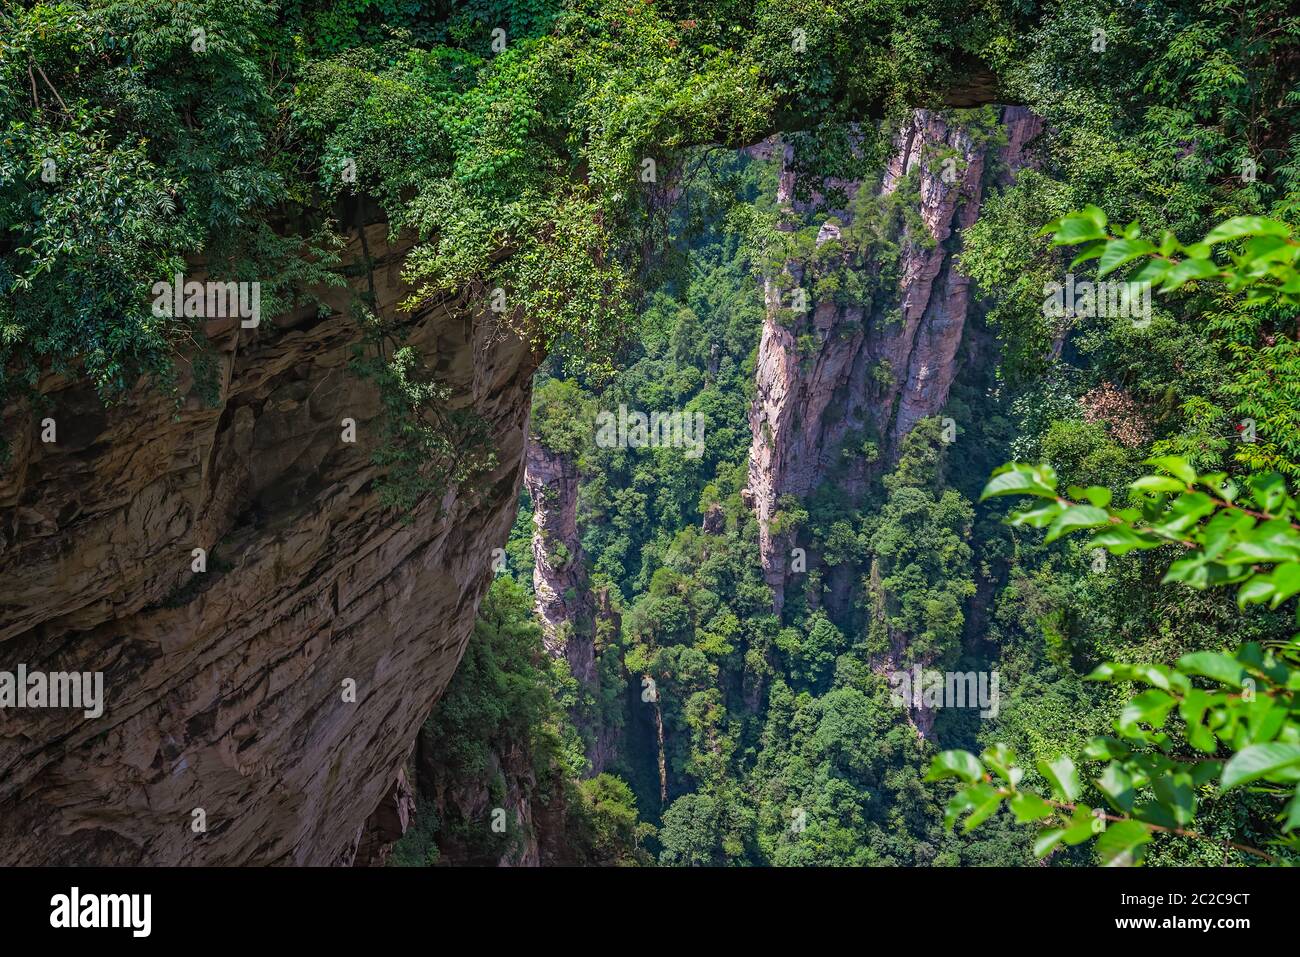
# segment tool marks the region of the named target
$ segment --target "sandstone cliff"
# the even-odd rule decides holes
[[[359,334],[346,290],[329,290],[330,314],[309,309],[248,330],[227,319],[206,326],[219,363],[216,406],[200,401],[187,379],[181,408],[144,382],[113,408],[105,408],[85,383],[51,376],[39,385],[49,409],[4,409],[6,434],[15,438],[13,462],[0,474],[0,669],[103,671],[106,702],[103,716],[86,721],[79,710],[0,710],[0,864],[330,864],[377,857],[410,806],[398,776],[418,729],[457,665],[491,571],[492,547],[503,545],[516,510],[534,358],[518,340],[489,342],[482,322],[463,303],[444,303],[410,316],[411,342],[431,358],[459,406],[471,405],[489,426],[499,463],[477,488],[450,490],[440,502],[422,501],[404,521],[381,507],[373,489],[377,394],[346,369]],[[404,249],[386,244],[386,226],[371,225],[347,249],[348,272],[356,289],[372,289],[378,311],[390,316],[408,292],[399,275]],[[40,418],[57,421],[57,443],[40,441]],[[207,550],[207,572],[190,571],[195,548]],[[342,419],[356,420],[356,443],[342,442]]]
[[[956,371],[971,298],[970,281],[953,264],[960,231],[977,219],[988,180],[989,136],[977,135],[931,110],[917,110],[899,132],[876,194],[889,197],[906,179],[918,192],[906,201],[920,219],[899,232],[893,294],[873,303],[810,300],[807,313],[788,321],[788,288],[812,285],[809,264],[791,260],[781,281],[765,281],[767,312],[758,355],[755,396],[750,413],[752,437],[747,494],[760,521],[760,547],[764,573],[778,614],[783,606],[793,539],[777,522],[782,496],[804,497],[833,472],[838,489],[850,500],[861,495],[871,472],[893,461],[901,439],[922,418],[936,413],[945,405]],[[1006,137],[997,157],[1004,180],[1027,162],[1026,146],[1041,130],[1041,122],[1022,107],[1005,107],[999,116]],[[796,217],[805,216],[819,205],[820,197],[807,204],[796,201],[790,149],[785,148],[778,201]],[[853,209],[836,209],[817,235],[816,247],[839,240],[853,224]],[[842,183],[852,206],[864,184]],[[859,267],[878,280],[882,263],[873,260]]]
[[[536,613],[543,627],[543,642],[548,654],[565,660],[581,688],[582,699],[572,718],[587,742],[585,752],[593,775],[606,770],[616,751],[618,728],[607,728],[599,712],[601,678],[597,650],[598,636],[603,626],[617,634],[618,624],[607,593],[594,594],[588,576],[586,560],[576,523],[581,478],[573,455],[551,451],[530,432],[526,441],[524,481],[533,507],[532,553],[534,560],[533,578]]]
[[[555,657],[565,657],[574,676],[585,685],[591,685],[596,678],[593,632],[594,609],[589,587],[585,560],[577,529],[579,475],[573,456],[551,451],[530,433],[526,442],[524,479],[533,507],[534,532],[532,542],[534,565],[533,579],[537,613],[542,625],[546,650]]]

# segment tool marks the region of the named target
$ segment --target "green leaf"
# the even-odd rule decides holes
[[[1252,497],[1262,510],[1271,514],[1282,504],[1286,497],[1287,491],[1285,479],[1279,474],[1275,472],[1252,475],[1248,482]]]
[[[1091,505],[1073,505],[1065,508],[1053,523],[1044,540],[1049,543],[1076,529],[1083,528],[1094,528],[1109,523],[1109,516],[1105,510]]]
[[[1221,775],[1222,769],[1222,762],[1215,760],[1207,760],[1198,762],[1193,766],[1191,775],[1193,787],[1201,787],[1208,784]]]
[[[1097,843],[1098,857],[1104,866],[1128,866],[1139,863],[1141,859],[1141,848],[1153,839],[1147,828],[1137,821],[1129,819],[1112,823],[1100,836]]]
[[[1204,543],[1204,553],[1207,558],[1217,558],[1243,534],[1248,533],[1254,526],[1254,518],[1247,514],[1225,509],[1217,512],[1205,525],[1201,532],[1201,536]]]
[[[1270,235],[1286,237],[1290,235],[1290,229],[1285,223],[1256,216],[1238,216],[1227,220],[1213,228],[1206,236],[1203,242],[1211,245],[1219,242],[1228,241],[1248,236]]]
[[[1103,547],[1117,555],[1123,555],[1135,549],[1148,549],[1158,547],[1162,542],[1158,537],[1150,535],[1139,534],[1125,525],[1111,524],[1109,527],[1097,533],[1090,542],[1088,548]]]
[[[1117,239],[1107,243],[1099,261],[1097,275],[1099,279],[1105,276],[1131,261],[1155,251],[1155,246],[1148,241],[1137,239]]]
[[[1037,795],[1027,792],[1018,792],[1009,800],[1009,806],[1019,823],[1029,823],[1051,816],[1054,811],[1053,807],[1046,801]]]
[[[1214,277],[1219,274],[1220,270],[1214,262],[1207,258],[1189,258],[1178,263],[1165,273],[1161,288],[1163,292],[1173,292],[1180,288],[1190,281]]]
[[[1052,498],[1056,497],[1056,476],[1049,466],[1037,467],[1015,463],[1005,466],[997,471],[985,487],[981,495],[981,501],[993,497],[1014,494],[1024,494]]]
[[[1085,747],[1084,756],[1093,760],[1108,760],[1126,757],[1132,752],[1128,745],[1116,738],[1100,736],[1092,738]]]
[[[1213,733],[1202,722],[1202,718],[1212,702],[1211,696],[1206,692],[1196,688],[1192,688],[1186,692],[1179,706],[1179,713],[1187,727],[1187,740],[1191,745],[1204,753],[1211,754],[1217,750],[1217,742]]]
[[[1286,817],[1283,826],[1283,832],[1289,832],[1300,826],[1300,786],[1298,786],[1291,799],[1288,803],[1285,811]]]
[[[1110,489],[1102,486],[1089,486],[1083,490],[1083,495],[1092,505],[1100,508],[1104,508],[1109,505],[1112,499],[1112,493]]]
[[[1187,487],[1185,483],[1177,479],[1166,476],[1148,475],[1130,483],[1129,488],[1138,491],[1165,493],[1171,492],[1175,493],[1185,491]]]
[[[1202,492],[1197,491],[1183,494],[1172,502],[1169,513],[1170,517],[1153,528],[1169,534],[1181,534],[1196,525],[1199,520],[1215,511],[1217,505],[1211,497]]]
[[[1210,584],[1209,577],[1209,561],[1204,555],[1194,553],[1192,557],[1175,561],[1168,568],[1160,583],[1182,582],[1194,588],[1205,589]]]
[[[1152,779],[1151,786],[1158,800],[1171,814],[1178,826],[1188,825],[1194,818],[1196,801],[1195,795],[1187,775],[1164,775]]]
[[[968,833],[996,812],[1001,802],[1003,795],[991,785],[986,783],[980,783],[968,789],[971,802],[971,812],[963,826],[963,832]]]
[[[1270,608],[1277,608],[1283,601],[1300,592],[1300,563],[1288,563],[1279,565],[1274,569],[1271,579],[1271,583],[1274,588],[1274,593],[1270,604]]]
[[[1105,250],[1107,244],[1104,242],[1095,242],[1082,250],[1071,262],[1068,268],[1072,271],[1078,266],[1086,262],[1100,257]]]
[[[1139,283],[1150,283],[1153,288],[1160,284],[1168,272],[1172,269],[1174,264],[1164,259],[1150,259],[1128,278],[1130,282]]]
[[[1184,459],[1177,456],[1163,456],[1146,460],[1144,464],[1152,465],[1174,476],[1187,485],[1193,484],[1196,479],[1195,469]]]
[[[1275,743],[1250,745],[1233,756],[1224,767],[1220,787],[1221,792],[1273,775],[1277,772],[1300,763],[1300,744]]]
[[[1043,528],[1050,524],[1060,513],[1065,506],[1055,502],[1049,502],[1037,508],[1014,512],[1008,519],[1008,523],[1014,527],[1025,525],[1036,528]]]
[[[1060,843],[1066,832],[1065,828],[1055,827],[1041,830],[1036,837],[1033,846],[1033,851],[1036,857],[1043,858]]]
[[[1177,661],[1177,667],[1186,674],[1207,677],[1235,687],[1241,687],[1245,670],[1239,662],[1225,654],[1218,652],[1201,651],[1184,655]]]
[[[1097,780],[1097,785],[1112,806],[1125,814],[1132,809],[1136,797],[1131,776],[1117,761],[1111,761]]]
[[[1278,519],[1265,522],[1242,536],[1242,540],[1226,554],[1222,555],[1219,560],[1225,563],[1251,564],[1261,562],[1300,562],[1300,535],[1284,520]]]
[[[1067,844],[1072,846],[1080,844],[1088,840],[1104,828],[1104,819],[1094,814],[1091,808],[1081,804],[1076,807],[1062,840]]]
[[[1040,772],[1048,781],[1052,788],[1054,796],[1063,803],[1073,803],[1082,792],[1082,787],[1073,761],[1065,754],[1051,762],[1041,761],[1037,765]]]
[[[1237,601],[1240,608],[1244,608],[1248,604],[1262,603],[1272,597],[1275,590],[1272,582],[1266,575],[1256,575],[1244,583],[1238,591]]]
[[[1133,698],[1122,711],[1116,726],[1122,730],[1135,729],[1138,723],[1147,723],[1153,728],[1159,728],[1166,722],[1169,713],[1176,703],[1176,699],[1160,689],[1150,689]]]
[[[1135,808],[1133,815],[1138,820],[1166,828],[1177,828],[1179,825],[1167,808],[1156,802],[1144,802]]]
[[[1091,203],[1086,205],[1076,213],[1070,214],[1087,220],[1099,229],[1105,229],[1108,223],[1108,218],[1106,213],[1102,209]]]
[[[934,757],[925,779],[927,781],[935,781],[955,777],[972,784],[980,780],[984,774],[984,768],[974,754],[963,750],[948,750],[940,753]]]
[[[1105,214],[1095,206],[1089,205],[1082,210],[1068,214],[1052,225],[1057,226],[1052,239],[1052,245],[1072,245],[1089,241],[1107,239]]]
[[[1135,680],[1144,682],[1153,686],[1167,691],[1171,690],[1175,679],[1172,672],[1166,666],[1140,663],[1132,665],[1132,672]]]
[[[970,788],[962,788],[953,794],[945,806],[944,825],[946,829],[951,830],[959,817],[973,806],[973,800],[969,793]]]
[[[1106,233],[1085,221],[1079,220],[1063,220],[1060,227],[1052,238],[1052,245],[1058,246],[1065,245],[1075,245],[1086,242],[1107,239]]]
[[[1015,753],[1010,747],[1003,743],[997,743],[990,746],[983,751],[980,757],[985,766],[989,768],[1014,787],[1018,782],[1023,772],[1013,766],[1015,759]]]

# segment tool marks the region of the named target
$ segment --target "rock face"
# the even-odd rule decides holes
[[[427,726],[420,731],[415,752],[415,771],[420,795],[429,800],[440,822],[473,822],[480,827],[493,820],[494,812],[501,812],[500,822],[505,828],[504,849],[489,857],[471,847],[455,827],[444,827],[439,836],[439,863],[450,866],[533,867],[565,863],[567,814],[562,783],[557,780],[538,782],[539,773],[522,748],[515,746],[489,751],[483,773],[475,780],[449,785],[427,740]]]
[[[50,377],[40,385],[50,408],[3,410],[14,459],[0,476],[0,669],[103,672],[106,705],[97,719],[69,709],[0,709],[0,864],[328,864],[377,859],[410,807],[397,777],[419,727],[458,664],[491,569],[492,548],[505,544],[520,484],[534,357],[519,340],[494,341],[463,303],[442,303],[409,316],[411,339],[453,389],[453,405],[471,405],[489,426],[499,462],[478,484],[417,505],[404,521],[381,506],[373,489],[379,396],[347,369],[359,336],[346,291],[325,292],[333,311],[321,317],[314,307],[247,330],[235,320],[213,320],[207,328],[218,363],[216,405],[201,402],[184,380],[180,408],[145,383],[107,410],[84,383]],[[388,246],[384,224],[355,231],[347,255],[355,289],[373,291],[376,311],[389,316],[410,291],[399,276],[405,246]],[[57,442],[40,441],[42,417],[57,421]],[[356,420],[356,443],[341,441],[344,417]],[[207,572],[191,571],[195,548],[207,550]]]
[[[618,633],[619,621],[607,593],[593,594],[577,526],[580,476],[573,456],[548,450],[531,432],[526,440],[525,481],[533,507],[533,537],[535,609],[543,627],[543,644],[549,654],[565,660],[581,687],[582,698],[571,717],[586,739],[585,751],[592,775],[603,772],[617,752],[618,728],[605,726],[598,709],[601,682],[597,646],[601,631]]]
[[[525,481],[533,507],[533,538],[535,608],[542,623],[546,650],[555,657],[566,657],[573,675],[585,685],[592,685],[596,678],[593,630],[594,609],[590,593],[585,560],[577,529],[577,511],[580,477],[573,456],[550,451],[531,432],[526,440]]]
[[[775,520],[782,496],[804,497],[831,474],[845,497],[861,496],[871,471],[893,461],[901,440],[918,421],[942,409],[955,376],[971,296],[969,280],[955,267],[956,235],[978,217],[987,182],[988,136],[978,136],[932,111],[918,109],[898,134],[877,194],[890,197],[906,179],[917,191],[917,199],[907,198],[920,222],[893,237],[899,247],[893,295],[867,303],[808,299],[808,310],[789,323],[789,288],[813,284],[807,263],[789,261],[783,281],[765,281],[767,312],[758,355],[755,396],[750,413],[752,437],[748,487],[760,525],[760,548],[764,573],[779,614],[783,604],[792,539]],[[1007,141],[998,155],[1004,181],[1027,162],[1026,144],[1040,132],[1041,121],[1021,107],[1005,107],[1000,117]],[[807,205],[796,200],[790,148],[784,154],[778,201],[797,216],[819,206],[820,196]],[[853,210],[837,209],[820,230],[815,246],[839,241],[853,223]],[[863,184],[842,185],[853,207]],[[880,262],[869,262],[863,270],[876,280],[881,275]]]
[[[393,843],[405,834],[416,812],[416,797],[402,768],[388,793],[366,822],[355,854],[354,863],[358,866],[381,866],[386,862]]]

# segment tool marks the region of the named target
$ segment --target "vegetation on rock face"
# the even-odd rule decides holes
[[[844,295],[888,308],[889,229],[847,231],[850,267],[817,253],[818,218],[773,238],[772,184],[760,162],[727,183],[750,207],[719,214],[690,247],[690,270],[647,300],[641,337],[625,370],[607,382],[549,367],[601,408],[687,409],[716,389],[719,415],[701,463],[653,449],[583,449],[583,547],[595,570],[619,588],[624,606],[621,653],[629,689],[621,767],[659,831],[654,841],[660,864],[1030,863],[1036,854],[1063,862],[1188,864],[1286,862],[1295,854],[1287,808],[1295,783],[1291,676],[1295,652],[1282,602],[1295,600],[1284,566],[1248,567],[1226,549],[1286,516],[1286,479],[1249,477],[1261,468],[1290,473],[1288,418],[1295,406],[1284,358],[1294,341],[1291,101],[1243,125],[1241,76],[1260,89],[1281,91],[1278,59],[1297,31],[1279,5],[1253,4],[1240,10],[1248,37],[1225,29],[1220,8],[1187,6],[1141,33],[1123,11],[1062,8],[1042,23],[1012,80],[1049,122],[1033,165],[1008,184],[993,167],[984,215],[962,236],[961,265],[978,283],[1000,354],[967,365],[945,412],[962,425],[955,444],[941,442],[938,422],[922,422],[905,441],[900,461],[854,501],[828,481],[805,499],[782,500],[775,522],[809,546],[809,572],[778,621],[759,573],[753,514],[743,501],[748,433],[732,435],[726,400],[748,401],[760,317],[757,279],[788,257],[807,263],[819,282],[811,304]],[[901,647],[905,662],[1001,674],[1003,699],[996,717],[942,709],[921,741],[878,667]],[[1044,306],[1044,286],[1075,270],[1079,279],[1157,282],[1150,322],[1082,311],[1056,318]],[[997,496],[979,497],[992,466],[1009,457],[1044,460],[1078,494],[1006,526]],[[1178,527],[1187,545],[1165,545],[1144,530],[1136,547],[1116,522],[1179,523],[1194,512],[1212,486],[1235,476],[1244,497],[1273,496],[1249,523],[1215,519],[1216,554],[1205,560],[1210,511]],[[1083,528],[1101,512],[1111,517],[1096,544],[1026,538],[1024,524]],[[1114,57],[1063,73],[1063,50],[1089,49],[1095,17],[1105,24]],[[1244,613],[1203,586],[1226,576],[1251,584]],[[1215,69],[1192,72],[1165,47],[1211,49]],[[1239,159],[1270,152],[1273,174],[1243,178]],[[1062,216],[1092,200],[1138,222],[1112,231],[1096,207]],[[1135,515],[1108,509],[1112,495],[1136,481]],[[1060,257],[1060,238],[1098,244],[1072,263]],[[964,780],[959,792],[921,779],[924,766]],[[665,732],[660,750],[644,689],[650,679]],[[1190,474],[1144,477],[1151,457]],[[845,454],[874,459],[868,436],[846,442]],[[1162,588],[1170,548],[1194,548],[1201,558],[1180,557]],[[966,815],[968,828],[954,834],[938,825],[944,800],[949,824]],[[1164,232],[1205,234],[1205,242],[1180,245]],[[1056,245],[1040,238],[1040,224],[1055,218]],[[553,378],[545,385],[549,417],[558,409]],[[887,222],[859,205],[857,223]]]
[[[639,845],[651,830],[637,820],[636,800],[625,783],[608,775],[578,780],[584,762],[581,744],[564,713],[576,694],[576,683],[562,663],[544,654],[529,594],[507,576],[496,579],[484,599],[471,641],[452,681],[422,730],[415,765],[419,801],[413,829],[396,845],[392,865],[521,863],[532,853],[544,864],[615,865],[642,862],[648,857]]]
[[[7,356],[33,362],[82,357],[104,387],[129,385],[138,371],[160,371],[184,323],[150,323],[143,290],[196,254],[267,283],[300,278],[285,274],[307,234],[289,224],[316,215],[329,197],[363,190],[381,201],[393,228],[415,230],[423,240],[407,268],[421,296],[504,289],[507,320],[542,344],[606,367],[630,317],[631,279],[661,224],[655,201],[679,175],[683,148],[699,142],[750,143],[785,117],[853,117],[862,104],[899,106],[948,80],[956,51],[978,54],[998,32],[994,7],[948,31],[934,30],[940,6],[785,9],[714,4],[678,10],[591,0],[575,4],[491,2],[468,5],[208,0],[178,6],[161,0],[18,3],[3,12],[6,42],[0,53],[5,283]],[[270,229],[287,247],[280,261],[248,255]],[[804,30],[808,57],[789,53],[793,29]],[[74,322],[81,338],[42,332]],[[663,175],[645,180],[648,158]]]
[[[154,283],[199,264],[214,278],[262,282],[264,313],[280,314],[313,286],[331,282],[339,224],[329,213],[362,194],[378,200],[391,228],[417,237],[405,274],[416,290],[408,306],[455,300],[536,344],[606,374],[631,334],[639,290],[656,270],[669,206],[689,146],[704,143],[748,144],[779,125],[826,124],[911,103],[956,79],[956,60],[990,54],[1009,17],[995,5],[975,4],[947,30],[936,29],[949,4],[814,5],[796,13],[779,4],[627,4],[618,0],[404,4],[366,0],[204,0],[178,5],[162,0],[21,1],[0,12],[6,39],[0,57],[0,402],[17,391],[32,393],[43,370],[81,369],[109,402],[143,375],[171,383],[177,356],[205,346],[194,318],[154,316],[147,293]],[[392,423],[375,460],[386,472],[385,501],[403,507],[487,466],[481,448],[449,467],[444,452],[464,437],[443,431],[444,403],[409,380],[410,366],[434,361],[415,352],[392,327],[403,359],[382,355],[357,367],[381,389]]]
[[[398,861],[495,861],[521,852],[563,820],[566,862],[687,864],[966,864],[1095,861],[1129,863],[1292,861],[1297,846],[1296,652],[1288,610],[1300,588],[1292,483],[1300,476],[1295,226],[1300,205],[1294,77],[1300,22],[1285,0],[1006,3],[551,0],[399,3],[394,0],[21,0],[0,10],[0,397],[34,399],[47,372],[85,374],[109,403],[147,376],[169,387],[206,348],[199,315],[155,315],[149,290],[180,272],[262,284],[262,314],[272,318],[342,280],[338,250],[376,203],[389,229],[413,242],[404,273],[414,292],[402,315],[380,317],[361,293],[356,371],[381,391],[385,502],[402,512],[491,466],[492,449],[407,337],[411,316],[431,308],[471,313],[482,328],[520,335],[543,355],[532,428],[548,449],[575,457],[582,474],[579,526],[593,581],[616,614],[601,621],[602,708],[623,731],[613,774],[588,779],[569,712],[574,680],[543,653],[530,610],[527,501],[507,547],[510,575],[492,586],[464,663],[429,724],[437,789],[483,791],[487,803],[426,803]],[[762,575],[756,520],[745,496],[755,360],[764,314],[760,283],[791,258],[806,263],[813,300],[892,309],[901,229],[921,238],[915,169],[887,199],[862,190],[837,241],[815,242],[843,199],[836,179],[872,180],[905,109],[990,99],[988,75],[1046,121],[1031,164],[1013,179],[990,163],[981,215],[954,243],[975,289],[965,363],[943,413],[961,426],[955,444],[924,419],[889,462],[872,434],[850,434],[839,459],[869,465],[862,495],[843,494],[833,465],[809,495],[781,501],[776,526],[806,547],[808,564],[778,618]],[[942,708],[922,739],[916,713],[892,699],[888,669],[911,664],[1000,674],[1005,698],[996,716]],[[621,407],[702,417],[704,451],[594,446],[592,416]],[[1158,291],[1149,320],[1044,306],[1045,286],[1087,269],[1089,280],[1152,281]],[[777,131],[792,145],[802,219],[781,214],[773,164],[732,152]],[[539,831],[494,830],[477,813],[526,799]],[[1001,145],[1004,134],[984,109],[951,116],[973,136]],[[883,386],[907,372],[880,362],[862,373]],[[1006,522],[1006,494],[1043,499]],[[804,329],[799,357],[811,363],[820,344]],[[963,815],[980,840],[943,828]],[[1045,821],[1037,840],[1018,823]]]

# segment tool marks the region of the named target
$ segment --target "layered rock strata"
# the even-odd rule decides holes
[[[308,308],[244,330],[237,319],[208,321],[206,331],[218,366],[215,404],[183,378],[180,406],[146,382],[106,409],[85,382],[50,376],[39,384],[45,408],[12,405],[3,411],[13,459],[0,475],[0,670],[101,672],[107,701],[97,719],[69,709],[0,709],[0,864],[325,864],[377,859],[406,812],[397,778],[422,722],[459,662],[491,570],[492,549],[504,543],[515,513],[535,356],[518,339],[491,338],[475,307],[447,301],[406,316],[411,340],[452,388],[452,405],[473,408],[486,424],[499,462],[477,485],[423,500],[404,517],[382,507],[375,490],[379,395],[348,369],[360,336],[351,309],[354,293],[368,294],[379,314],[391,317],[410,292],[400,275],[407,244],[388,245],[386,224],[352,231],[346,258],[352,289],[323,289],[327,312]],[[41,419],[56,420],[57,441],[41,442]],[[197,548],[205,551],[206,571],[194,572]],[[355,442],[345,441],[346,419],[355,424]],[[384,820],[366,823],[385,800]]]

